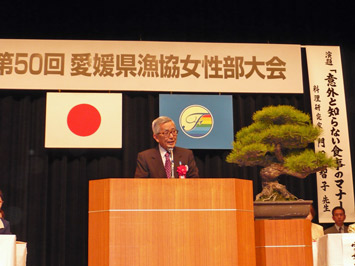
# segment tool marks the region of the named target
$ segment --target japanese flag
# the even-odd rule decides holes
[[[45,147],[50,148],[122,148],[122,93],[47,93],[45,143]]]

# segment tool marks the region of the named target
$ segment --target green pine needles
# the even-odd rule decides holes
[[[309,174],[324,170],[329,167],[333,168],[337,166],[336,160],[321,152],[316,152],[308,147],[320,136],[322,132],[321,128],[314,126],[311,122],[310,116],[298,110],[292,106],[282,105],[265,107],[261,110],[254,113],[253,118],[254,123],[249,126],[242,128],[236,135],[236,139],[232,149],[226,160],[230,163],[235,163],[241,166],[260,166],[264,167],[260,172],[263,182],[263,192],[257,196],[257,200],[268,199],[274,199],[293,200],[297,198],[286,190],[280,189],[283,185],[278,184],[277,177],[284,174],[302,178],[306,178]],[[275,192],[278,196],[274,198]]]

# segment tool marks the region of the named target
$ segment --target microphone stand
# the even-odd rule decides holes
[[[171,178],[175,178],[174,163],[173,148],[170,148],[168,149],[171,155]]]

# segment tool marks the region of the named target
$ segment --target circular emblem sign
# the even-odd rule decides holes
[[[192,138],[202,138],[207,136],[211,132],[214,123],[212,114],[206,107],[199,105],[190,105],[183,110],[180,115],[179,122],[181,128],[184,133],[188,136]]]

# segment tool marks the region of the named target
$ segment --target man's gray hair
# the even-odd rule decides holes
[[[165,116],[161,116],[157,118],[152,122],[152,130],[154,135],[156,135],[160,133],[160,125],[171,121],[175,124],[173,120],[169,117]]]

